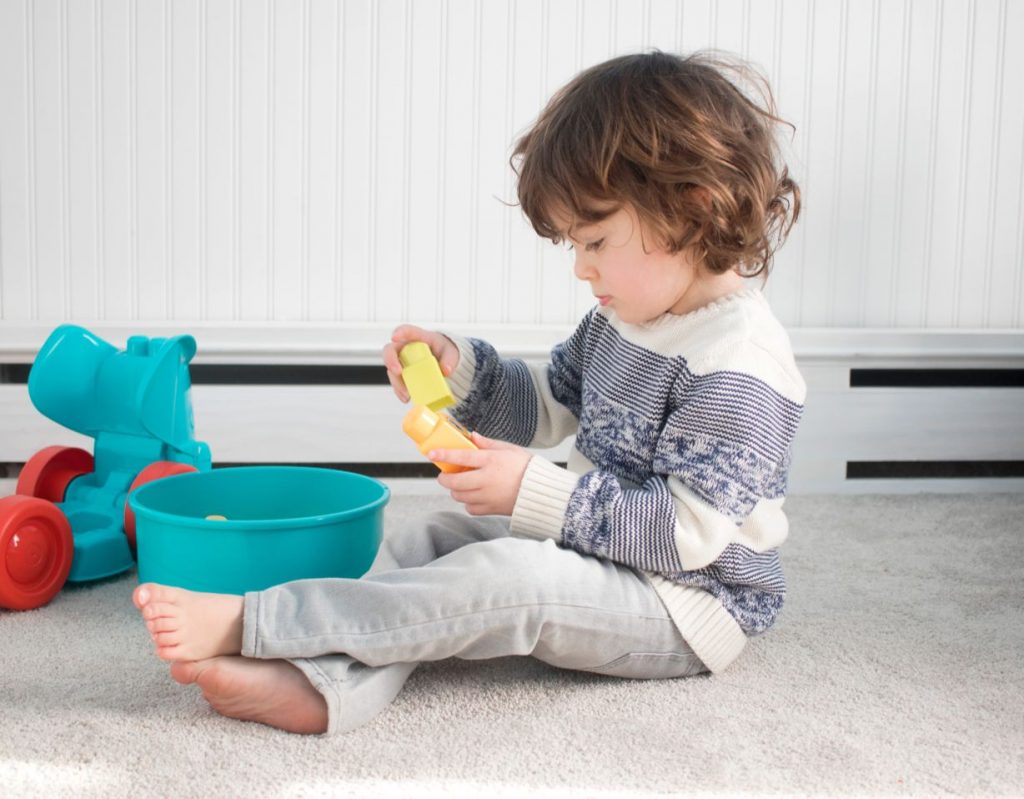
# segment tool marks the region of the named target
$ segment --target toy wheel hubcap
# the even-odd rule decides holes
[[[24,585],[37,582],[53,562],[55,531],[48,531],[35,522],[29,522],[21,527],[17,533],[13,535],[8,543],[5,561],[7,572],[15,582]]]
[[[16,495],[0,499],[0,608],[23,610],[39,607],[47,603],[60,589],[68,577],[74,552],[74,543],[69,523],[61,511],[53,504],[38,498]]]

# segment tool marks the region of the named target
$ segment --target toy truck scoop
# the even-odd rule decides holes
[[[79,326],[63,325],[52,332],[40,350],[28,377],[28,393],[37,410],[62,426],[94,439],[93,454],[78,448],[50,446],[32,456],[20,472],[15,496],[0,498],[0,608],[29,609],[48,603],[66,582],[92,581],[126,571],[134,566],[134,520],[125,500],[130,492],[143,483],[185,471],[206,471],[211,465],[210,447],[194,438],[188,365],[197,350],[195,340],[187,335],[165,338],[130,337],[124,352]]]

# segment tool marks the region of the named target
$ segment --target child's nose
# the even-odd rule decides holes
[[[575,256],[574,265],[574,273],[577,278],[582,281],[589,281],[595,276],[595,272],[592,266],[587,263],[585,257],[577,251]]]

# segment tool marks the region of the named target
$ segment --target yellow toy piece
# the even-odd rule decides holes
[[[435,412],[454,404],[455,400],[441,371],[440,367],[429,346],[424,342],[413,342],[403,347],[399,354],[399,358],[403,367],[402,376],[414,404],[425,406]]]
[[[406,415],[403,421],[403,431],[416,442],[421,453],[425,455],[433,449],[479,449],[470,439],[468,432],[455,421],[445,414],[436,413],[423,405],[416,405]],[[472,468],[434,461],[435,465],[444,473],[467,471]]]
[[[212,514],[205,517],[206,520],[225,521],[227,520],[225,516],[217,514]]]

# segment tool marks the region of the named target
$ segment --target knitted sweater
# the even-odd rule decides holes
[[[527,467],[511,519],[512,534],[557,540],[564,546],[631,566],[648,577],[688,644],[713,673],[725,669],[740,652],[749,636],[761,633],[773,624],[784,600],[785,583],[777,551],[789,532],[783,508],[792,441],[802,412],[806,389],[793,358],[788,337],[760,292],[749,288],[682,316],[667,314],[643,325],[625,323],[609,308],[595,307],[543,365],[502,358],[485,341],[452,337],[460,350],[460,362],[450,382],[459,403],[452,414],[470,430],[524,446],[549,448],[575,432],[576,440],[565,470],[536,454]]]

